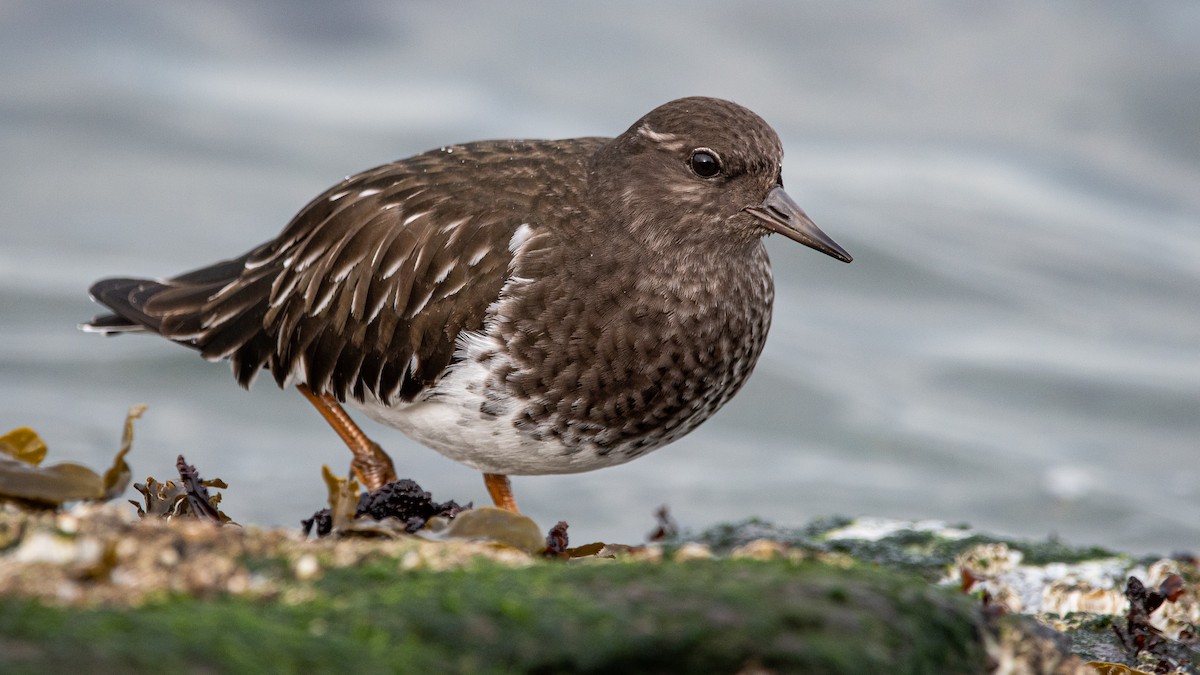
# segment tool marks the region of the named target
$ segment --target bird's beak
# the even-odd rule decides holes
[[[814,224],[801,208],[784,190],[780,184],[770,190],[765,200],[759,205],[748,207],[743,210],[762,221],[767,229],[847,263],[852,262],[852,257],[840,246]]]

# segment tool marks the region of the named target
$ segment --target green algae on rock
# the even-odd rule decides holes
[[[91,672],[185,669],[374,672],[734,672],[751,667],[778,672],[980,672],[986,664],[980,615],[967,598],[912,577],[869,566],[844,567],[787,555],[772,547],[749,547],[747,557],[675,560],[653,545],[612,558],[563,561],[522,553],[511,547],[453,539],[435,542],[415,537],[303,539],[298,534],[218,527],[201,521],[135,520],[112,509],[90,508],[64,515],[3,512],[4,519],[22,518],[25,537],[8,549],[0,569],[0,643],[23,648],[0,650],[0,671],[54,672],[86,662]],[[31,536],[64,539],[76,552],[55,562],[26,548]]]

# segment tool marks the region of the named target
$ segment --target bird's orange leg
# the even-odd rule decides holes
[[[506,475],[489,473],[484,473],[483,475],[486,486],[495,506],[515,513],[519,513],[512,491],[510,480]]]
[[[373,491],[384,485],[397,479],[392,461],[379,445],[370,440],[347,414],[335,398],[328,394],[321,396],[316,395],[306,386],[302,384],[297,388],[317,409],[355,456],[350,465],[353,472],[369,491]]]

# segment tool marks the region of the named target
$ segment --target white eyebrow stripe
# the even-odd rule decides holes
[[[678,150],[683,149],[684,143],[677,135],[664,132],[659,132],[651,128],[648,125],[644,124],[638,128],[638,134],[653,142],[661,145],[671,150]]]

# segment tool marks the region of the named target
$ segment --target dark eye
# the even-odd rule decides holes
[[[703,178],[711,178],[718,175],[721,171],[720,163],[716,155],[707,149],[697,149],[692,154],[689,161],[690,167],[695,174]]]

